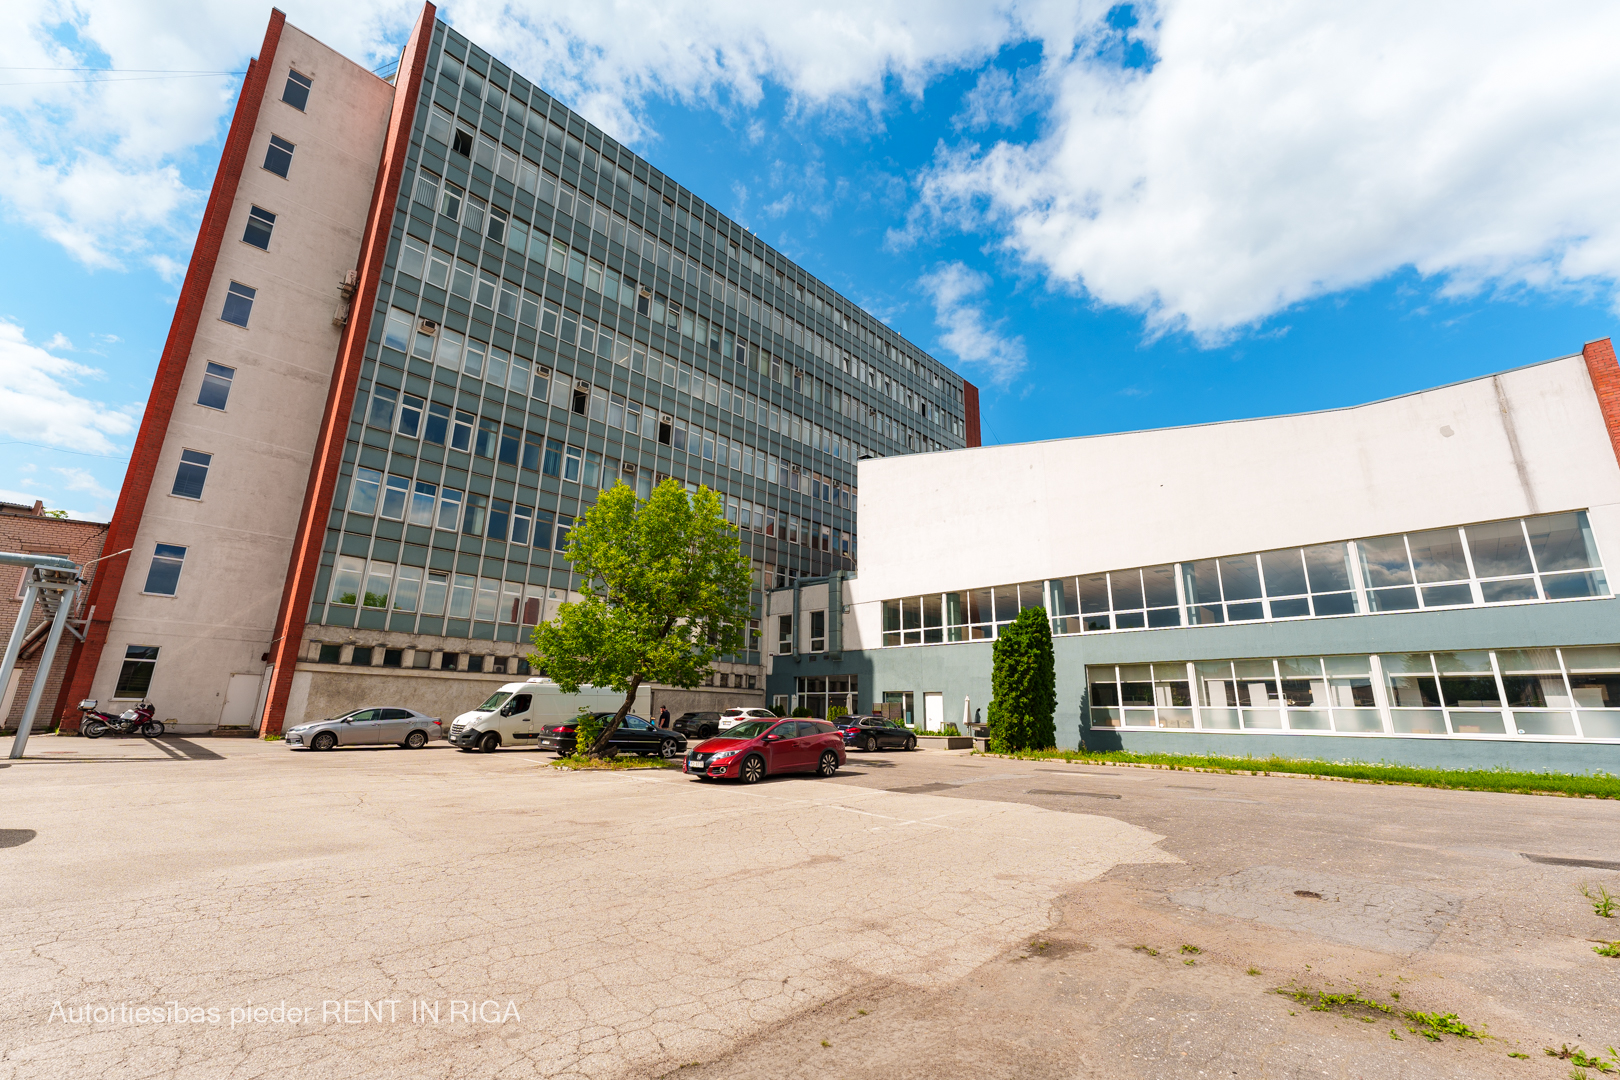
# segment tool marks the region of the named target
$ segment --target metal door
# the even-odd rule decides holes
[[[223,728],[254,727],[254,708],[257,702],[261,676],[250,673],[234,673],[230,676],[218,725]]]
[[[925,729],[929,731],[943,731],[943,694],[938,692],[924,692],[924,707]]]

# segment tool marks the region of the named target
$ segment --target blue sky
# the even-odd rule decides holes
[[[859,4],[831,19],[779,23],[740,6],[704,4],[641,35],[571,12],[487,2],[445,6],[446,18],[636,148],[663,169],[980,386],[986,443],[1041,439],[1352,405],[1569,353],[1613,331],[1620,246],[1612,220],[1615,169],[1576,169],[1620,130],[1612,64],[1569,43],[1567,24],[1526,31],[1508,23],[1453,43],[1445,11],[1407,19],[1397,40],[1372,10],[1279,4],[1260,19],[1245,7],[1193,0],[1141,7],[985,10],[968,5]],[[48,506],[103,519],[111,512],[234,98],[235,79],[199,77],[136,84],[129,109],[95,109],[97,88],[0,88],[0,156],[17,153],[0,182],[0,431],[0,499],[43,498]],[[261,37],[266,13],[198,6],[196,42],[125,40],[114,17],[94,10],[70,26],[44,4],[28,17],[37,55],[0,45],[3,65],[239,70]],[[372,67],[403,39],[411,8],[378,3],[345,20],[290,3],[289,19]],[[1556,53],[1558,87],[1532,81]],[[1597,7],[1570,18],[1614,18]]]

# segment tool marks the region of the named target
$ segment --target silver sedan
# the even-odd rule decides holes
[[[395,744],[408,749],[421,749],[430,741],[445,738],[442,719],[427,716],[415,710],[397,707],[367,707],[339,717],[300,725],[287,730],[284,734],[285,745],[292,749],[331,750],[337,746]]]

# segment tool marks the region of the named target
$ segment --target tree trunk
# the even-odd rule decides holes
[[[601,758],[608,748],[610,738],[618,729],[633,704],[640,685],[644,679],[638,674],[631,677],[627,696],[610,723],[606,725],[596,740],[586,752],[586,756],[592,758]]]

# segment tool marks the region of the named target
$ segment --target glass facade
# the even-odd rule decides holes
[[[896,646],[991,639],[1025,607],[1044,606],[1051,616],[1054,635],[1326,617],[1330,616],[1588,598],[1608,595],[1609,589],[1584,509],[1525,518],[1145,567],[883,601],[882,646]]]
[[[1287,732],[1429,736],[1483,736],[1620,740],[1620,646],[1577,647],[1252,659],[1087,666],[1089,718],[1093,728]]]
[[[644,497],[665,478],[717,490],[754,564],[758,587],[855,566],[855,462],[860,458],[965,446],[963,381],[873,318],[441,23],[436,27],[340,479],[310,623],[440,636],[517,642],[578,584],[563,553],[571,525],[605,487],[624,482]],[[758,664],[754,651],[731,660]]]

